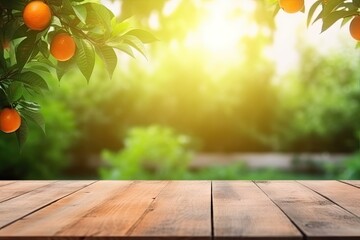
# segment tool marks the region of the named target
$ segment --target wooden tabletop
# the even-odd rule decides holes
[[[360,239],[360,181],[158,181],[0,181],[0,239],[151,239],[155,238],[168,239],[317,239]]]

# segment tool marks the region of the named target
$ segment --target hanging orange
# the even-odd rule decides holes
[[[26,26],[31,29],[34,30],[40,31],[45,29],[45,28],[49,26],[52,16],[51,11],[48,5],[41,1],[35,0],[27,4],[23,12],[23,19]]]
[[[295,13],[301,11],[304,7],[304,0],[279,0],[279,4],[280,6],[285,12],[290,13]]]
[[[10,133],[14,132],[18,130],[21,124],[21,118],[19,114],[15,109],[9,108],[4,108],[0,113],[0,130],[6,133]]]
[[[74,56],[76,49],[76,45],[74,40],[69,34],[65,33],[60,33],[56,35],[55,35],[50,45],[50,51],[53,56],[59,61],[66,61],[70,59]]]
[[[352,20],[350,24],[349,29],[351,35],[355,40],[360,41],[360,16],[355,16]]]

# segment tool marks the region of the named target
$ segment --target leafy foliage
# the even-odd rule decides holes
[[[281,96],[281,116],[277,122],[282,127],[279,133],[279,139],[281,139],[283,148],[289,151],[304,152],[320,152],[325,150],[335,152],[353,152],[359,149],[359,139],[360,124],[358,120],[360,117],[360,109],[359,102],[360,98],[359,85],[360,72],[358,70],[359,60],[356,53],[352,49],[324,56],[316,54],[316,50],[312,47],[304,47],[300,52],[300,59],[299,68],[295,71],[285,76],[281,86],[283,90]]]
[[[65,104],[53,99],[41,100],[42,112],[46,115],[47,131],[46,139],[41,129],[37,128],[33,122],[29,122],[28,141],[23,147],[20,153],[16,146],[16,139],[15,135],[11,134],[0,133],[0,157],[1,161],[0,168],[0,179],[61,179],[66,178],[65,171],[71,163],[70,149],[78,137],[78,132],[76,126],[76,119],[74,115]]]
[[[50,8],[53,16],[51,23],[47,28],[41,31],[35,31],[27,28],[22,19],[22,12],[29,1],[19,0],[0,0],[0,55],[0,108],[11,107],[16,109],[21,115],[23,124],[16,133],[21,146],[26,139],[27,123],[32,122],[36,124],[45,132],[45,122],[40,112],[40,106],[34,100],[37,96],[42,96],[49,88],[47,84],[49,78],[61,79],[65,72],[74,67],[79,69],[88,82],[91,78],[95,63],[95,58],[97,54],[104,63],[109,76],[112,77],[113,73],[118,61],[115,49],[119,50],[133,57],[132,48],[145,56],[145,50],[143,43],[147,43],[157,40],[152,34],[140,29],[134,29],[124,22],[118,22],[111,11],[99,3],[89,0],[50,0],[46,1]],[[49,53],[49,45],[56,34],[61,32],[68,32],[75,40],[77,49],[74,57],[67,62],[57,62]]]
[[[306,0],[305,3],[305,7],[308,7],[307,26],[319,21],[322,21],[322,32],[326,31],[330,27],[340,20],[342,21],[341,26],[342,26],[349,21],[355,16],[359,15],[360,1],[358,0],[317,0],[310,6],[306,6]],[[280,7],[277,0],[269,0],[267,1],[275,5],[275,15],[280,9]]]
[[[189,137],[177,134],[170,128],[158,126],[151,126],[146,128],[134,128],[129,131],[125,141],[125,145],[124,149],[116,153],[105,151],[102,155],[108,165],[100,169],[100,174],[103,179],[150,179],[153,177],[160,179],[176,179],[183,178],[188,164],[191,157],[191,152],[189,149]]]

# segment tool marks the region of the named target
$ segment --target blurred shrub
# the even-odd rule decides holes
[[[42,104],[42,111],[46,119],[47,134],[45,136],[40,129],[36,129],[36,126],[30,128],[29,139],[22,150],[19,149],[15,136],[11,136],[1,133],[0,140],[0,179],[51,179],[64,178],[63,171],[70,161],[69,150],[76,135],[75,124],[73,115],[66,106],[57,101],[47,101]]]
[[[344,160],[341,164],[332,164],[330,163],[325,165],[325,169],[327,177],[328,178],[346,180],[356,180],[360,179],[360,152],[359,152],[352,155],[348,158]]]
[[[294,152],[353,152],[359,149],[359,141],[360,121],[358,121],[360,117],[360,95],[359,86],[360,72],[358,68],[360,61],[356,53],[349,47],[349,51],[334,52],[323,56],[310,47],[303,47],[300,52],[300,66],[295,72],[289,73],[279,87],[281,91],[282,106],[279,108],[282,118],[278,118],[279,130],[279,137],[282,149]]]
[[[100,175],[102,179],[179,179],[183,177],[187,169],[188,164],[191,159],[192,154],[189,148],[190,138],[187,136],[175,133],[171,128],[159,126],[152,126],[148,127],[139,127],[130,129],[125,139],[124,149],[118,152],[103,151],[102,156],[108,165],[100,168]]]
[[[357,153],[345,160],[344,165],[345,168],[344,169],[340,174],[339,179],[360,179],[360,153]]]

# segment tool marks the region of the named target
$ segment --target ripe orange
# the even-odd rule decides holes
[[[76,49],[76,45],[74,40],[69,34],[65,33],[60,33],[56,35],[55,35],[50,45],[50,51],[53,56],[59,61],[66,61],[73,57],[75,53]]]
[[[15,109],[9,108],[4,108],[0,113],[0,130],[6,133],[10,133],[14,132],[19,129],[19,128],[21,124],[21,118],[19,114]]]
[[[52,16],[51,11],[48,5],[41,1],[37,0],[33,1],[32,1],[26,5],[24,10],[23,13],[23,19],[26,26],[31,29],[34,30],[40,31],[45,29],[50,23]]]
[[[280,6],[285,12],[290,13],[295,13],[301,11],[304,7],[304,0],[279,0],[279,4]]]
[[[352,20],[350,24],[349,29],[351,35],[355,40],[360,41],[360,16],[355,16]]]

